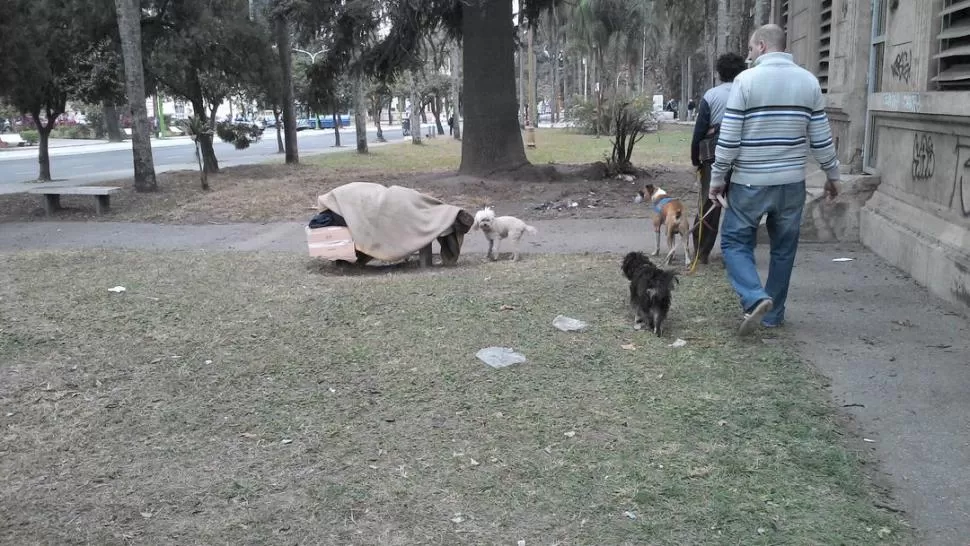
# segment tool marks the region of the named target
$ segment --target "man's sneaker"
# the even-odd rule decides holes
[[[771,311],[773,307],[773,303],[770,298],[766,298],[759,301],[749,312],[745,314],[738,332],[740,336],[745,336],[751,334],[757,328],[765,314]]]

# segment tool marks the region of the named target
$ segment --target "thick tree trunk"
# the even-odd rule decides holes
[[[512,24],[512,0],[492,0],[488,2],[471,2],[463,6],[462,32],[464,39],[462,66],[464,67],[462,88],[465,94],[465,133],[461,143],[461,173],[482,176],[501,171],[510,171],[529,165],[516,113],[515,92],[515,45]]]
[[[520,47],[514,55],[514,59],[518,62],[518,76],[516,88],[517,92],[517,121],[521,130],[524,130],[527,112],[525,94],[526,84],[525,67],[526,65],[524,49]],[[521,31],[518,31],[519,36],[521,37]]]
[[[754,13],[754,25],[755,29],[765,24],[766,9],[766,5],[767,0],[755,0]]]
[[[106,133],[109,141],[112,142],[122,142],[124,139],[120,124],[117,107],[104,100],[102,105],[102,109]]]
[[[151,143],[151,125],[148,121],[142,56],[141,21],[141,10],[139,0],[115,0],[116,13],[119,27],[124,63],[127,96],[132,117],[132,148],[135,191],[148,192],[157,190],[157,182],[153,159]]]
[[[487,2],[472,2],[463,6],[463,83],[466,126],[462,142],[461,173],[480,176],[502,171],[514,170],[529,165],[526,155],[516,113],[514,49],[511,0],[492,0]]]
[[[213,135],[208,133],[207,134],[199,135],[198,140],[202,152],[203,168],[206,173],[218,174],[219,170],[218,160],[215,154],[213,144]]]
[[[411,95],[410,99],[411,107],[410,119],[412,143],[418,145],[422,144],[421,123],[421,115],[418,111],[422,109],[422,104],[420,94],[418,87],[418,78],[415,70],[410,71],[410,87]]]
[[[288,22],[284,16],[279,16],[274,23],[277,47],[282,71],[283,102],[282,107],[284,123],[284,133],[285,163],[290,164],[299,163],[298,143],[297,138],[296,118],[294,106],[295,101],[294,94],[289,26]]]
[[[459,99],[461,84],[461,52],[457,43],[451,48],[451,72],[452,80],[451,97],[453,121],[452,136],[457,140],[461,140],[460,107],[459,109],[460,99]]]

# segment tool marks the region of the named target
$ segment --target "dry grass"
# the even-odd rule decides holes
[[[669,331],[689,344],[678,350],[646,333],[633,333],[617,257],[530,257],[526,264],[494,263],[423,272],[407,268],[387,274],[340,275],[298,256],[198,253],[24,253],[5,256],[0,275],[0,407],[4,427],[0,471],[0,544],[118,544],[516,544],[871,544],[909,540],[899,520],[876,509],[856,455],[843,446],[838,424],[819,380],[780,345],[738,342],[730,333],[738,312],[720,273],[684,278],[676,294]],[[474,359],[475,351],[488,344],[516,347],[530,358],[527,364],[494,371]],[[558,313],[585,319],[592,327],[585,333],[563,334],[550,326]],[[116,295],[106,289],[120,283],[128,292]]]
[[[360,156],[354,150],[306,157],[301,166],[287,166],[275,161],[267,164],[224,169],[222,174],[210,178],[212,192],[200,192],[197,172],[184,171],[159,175],[161,191],[155,194],[136,194],[128,180],[116,181],[126,189],[112,197],[112,213],[102,219],[94,216],[94,198],[64,196],[61,204],[67,208],[56,216],[63,220],[96,220],[194,224],[212,222],[264,222],[307,219],[313,212],[317,196],[339,185],[353,181],[369,181],[413,187],[460,206],[477,206],[485,201],[524,217],[545,217],[562,215],[557,210],[532,212],[537,205],[550,202],[571,202],[590,198],[590,190],[595,193],[595,208],[567,211],[566,216],[619,217],[643,214],[629,204],[634,190],[630,184],[613,180],[589,182],[578,180],[549,183],[528,183],[455,176],[460,160],[460,143],[441,136],[417,147],[408,143],[374,147],[369,155]],[[689,164],[689,132],[682,126],[671,126],[659,133],[645,137],[634,155],[634,163],[641,166],[668,165],[672,167],[655,169],[663,186],[689,196],[693,178],[684,165]],[[539,146],[527,153],[534,163],[581,164],[601,160],[610,148],[610,141],[552,129],[537,131]],[[40,195],[15,194],[0,196],[0,222],[41,220],[45,218]]]

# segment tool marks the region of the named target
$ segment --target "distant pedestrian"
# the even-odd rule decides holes
[[[448,122],[449,130],[449,136],[453,136],[454,125],[455,121],[453,113],[448,119],[447,124]]]

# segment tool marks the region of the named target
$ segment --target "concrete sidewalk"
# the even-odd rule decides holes
[[[868,452],[881,463],[876,471],[877,482],[890,485],[894,498],[890,507],[906,511],[905,517],[918,529],[918,544],[967,545],[970,534],[970,324],[964,310],[951,307],[859,245],[801,245],[791,291],[785,336],[795,342],[802,357],[830,379],[833,399],[851,419],[851,426],[858,435],[847,439],[851,447]],[[38,222],[0,225],[0,252],[49,248],[97,248],[175,250],[306,252],[303,223],[285,223],[185,226],[115,223]],[[540,233],[523,241],[525,267],[530,253],[626,252],[633,249],[652,250],[644,219],[564,220],[534,222]],[[485,254],[485,238],[473,233],[466,240],[464,254]],[[767,247],[758,248],[759,263],[767,264]],[[852,258],[852,262],[833,262],[834,258]]]

